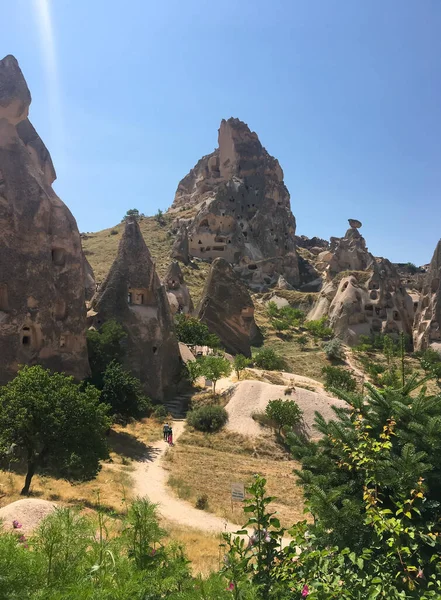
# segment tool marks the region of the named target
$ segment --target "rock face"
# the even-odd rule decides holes
[[[126,220],[125,230],[119,245],[117,256],[104,282],[92,302],[95,326],[99,327],[106,321],[114,319],[122,325],[128,334],[125,357],[125,367],[140,379],[147,394],[154,400],[161,400],[168,395],[179,375],[180,367],[180,358],[178,344],[174,332],[173,321],[165,288],[160,282],[150,253],[145,243],[136,219]]]
[[[187,286],[185,283],[183,275],[179,265],[177,262],[172,262],[163,280],[163,283],[165,287],[170,304],[171,310],[173,314],[178,313],[188,314],[193,312],[193,303]]]
[[[4,383],[14,376],[20,364],[39,364],[57,371],[63,371],[82,380],[89,372],[87,353],[83,254],[77,224],[69,210],[51,188],[56,175],[49,153],[27,117],[31,96],[15,57],[8,56],[0,62],[0,358],[0,383]]]
[[[90,301],[95,293],[96,289],[96,283],[94,273],[92,267],[86,257],[86,256],[83,257],[84,263],[84,277],[85,297],[86,301]]]
[[[228,352],[232,354],[242,354],[250,358],[251,354],[250,345],[259,343],[261,335],[254,319],[254,306],[248,289],[237,277],[229,264],[225,259],[217,258],[213,262],[197,312],[199,318],[206,323],[210,330],[218,336]]]
[[[171,258],[178,260],[187,265],[190,261],[189,248],[189,240],[188,233],[186,225],[182,225],[179,230],[172,248],[171,253]]]
[[[290,208],[290,197],[283,180],[283,172],[277,160],[269,155],[260,142],[256,133],[250,131],[246,124],[237,119],[231,118],[221,122],[219,133],[219,147],[211,154],[203,157],[184,179],[180,182],[170,212],[191,209],[195,215],[188,226],[190,256],[211,261],[218,257],[222,257],[235,266],[235,271],[254,289],[263,289],[278,282],[279,275],[283,276],[289,284],[296,285],[300,279],[294,238],[296,223]]]
[[[437,245],[431,262],[425,278],[415,317],[414,330],[414,346],[415,350],[423,350],[431,346],[441,352],[441,239]]]
[[[344,238],[333,238],[328,256],[322,258],[329,264],[325,273],[327,280],[312,310],[308,315],[308,320],[319,319],[324,316],[328,318],[336,336],[350,344],[356,344],[360,335],[389,334],[397,334],[403,332],[411,336],[414,310],[413,301],[403,286],[396,268],[387,259],[376,258],[368,252],[364,238],[358,233],[358,225],[348,230]],[[339,276],[343,271],[353,271],[345,277]]]

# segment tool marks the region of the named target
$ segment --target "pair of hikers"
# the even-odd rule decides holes
[[[169,446],[173,445],[173,431],[171,425],[170,425],[166,422],[163,427],[163,435],[164,441],[168,442]]]

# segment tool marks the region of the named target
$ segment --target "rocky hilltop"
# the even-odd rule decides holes
[[[280,275],[291,285],[299,284],[299,270],[295,244],[296,223],[290,207],[290,196],[283,180],[283,172],[277,160],[270,155],[261,144],[256,133],[252,132],[246,124],[235,118],[221,121],[218,139],[218,148],[212,153],[203,157],[178,185],[174,201],[169,212],[176,215],[174,226],[179,233],[172,257],[183,260],[188,256],[210,261],[220,257],[233,264],[235,270],[251,289],[260,290],[277,283]],[[180,212],[185,212],[186,218],[180,217]]]
[[[431,346],[441,352],[441,239],[437,245],[426,275],[416,313],[414,328],[414,346],[416,350],[423,350]]]
[[[336,336],[351,344],[356,343],[360,335],[370,335],[378,333],[389,334],[398,334],[402,332],[411,336],[414,312],[414,302],[403,286],[398,271],[387,259],[374,257],[368,250],[364,239],[358,230],[362,224],[359,220],[349,219],[350,227],[343,238],[331,238],[330,248],[317,256],[317,267],[323,269],[322,276],[324,284],[316,302],[308,316],[309,319],[328,318]]]
[[[31,95],[15,57],[7,56],[0,63],[0,329],[0,383],[5,383],[13,376],[21,364],[41,364],[49,368],[71,374],[80,380],[89,374],[86,341],[85,283],[87,279],[80,237],[76,222],[69,210],[51,188],[56,176],[50,155],[28,118]]]

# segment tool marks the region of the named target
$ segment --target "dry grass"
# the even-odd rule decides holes
[[[185,554],[191,562],[192,571],[194,576],[201,575],[205,578],[214,571],[219,570],[223,558],[224,552],[220,545],[223,541],[221,535],[208,534],[195,529],[181,526],[170,522],[164,521],[162,524],[167,532],[166,543],[172,542],[176,542],[184,546]]]
[[[230,489],[231,482],[242,482],[246,485],[251,483],[254,474],[259,473],[267,479],[267,492],[278,499],[271,506],[277,511],[283,525],[288,526],[303,518],[303,498],[301,488],[296,485],[293,469],[299,466],[295,461],[291,460],[285,455],[286,460],[274,460],[274,457],[263,456],[258,458],[244,452],[232,452],[233,446],[231,434],[226,438],[216,440],[217,434],[210,436],[214,440],[207,443],[214,447],[194,445],[190,445],[192,440],[187,437],[195,434],[185,433],[186,437],[182,436],[179,443],[173,451],[167,454],[165,465],[170,472],[169,483],[178,496],[194,504],[199,497],[206,495],[208,499],[208,509],[219,516],[240,524],[246,521],[241,504],[231,504]],[[236,446],[240,445],[242,436],[238,436]]]
[[[138,459],[147,452],[147,444],[162,438],[162,426],[153,419],[144,419],[124,427],[117,425],[113,427],[109,437],[110,459],[102,463],[102,469],[94,480],[86,482],[72,483],[66,480],[38,474],[33,477],[31,488],[31,496],[54,501],[64,504],[73,504],[93,508],[97,508],[97,492],[99,491],[102,505],[105,509],[119,513],[123,510],[125,501],[131,501],[133,484],[130,473],[132,469],[130,465],[131,461]],[[20,491],[24,482],[24,472],[23,465],[17,464],[12,464],[12,472],[0,471],[0,507],[20,499]]]

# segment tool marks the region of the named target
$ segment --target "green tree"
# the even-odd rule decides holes
[[[305,323],[305,328],[315,337],[324,339],[331,337],[333,332],[331,327],[327,326],[327,318],[325,316],[318,320],[310,320]]]
[[[256,367],[263,369],[270,370],[283,370],[285,367],[285,362],[282,357],[278,354],[271,348],[262,348],[253,358],[254,363]]]
[[[339,367],[330,366],[326,366],[321,370],[325,377],[325,389],[329,390],[336,389],[351,392],[355,391],[357,383],[355,378],[351,375],[349,371]]]
[[[111,413],[125,418],[132,417],[138,418],[148,413],[151,408],[150,402],[143,392],[140,381],[123,368],[117,361],[113,360],[107,367],[104,373],[103,380],[103,387],[101,395],[101,401],[111,406]]]
[[[216,394],[216,383],[220,378],[229,376],[231,372],[231,363],[225,358],[221,356],[203,356],[196,361],[200,366],[200,374],[213,382],[213,394]]]
[[[89,362],[92,374],[90,381],[100,389],[103,387],[103,376],[108,365],[113,361],[121,363],[124,356],[124,341],[127,335],[122,326],[114,320],[109,320],[102,325],[99,330],[87,330],[87,342],[89,358]]]
[[[235,372],[238,380],[240,380],[240,376],[243,370],[245,370],[251,363],[251,359],[248,358],[241,354],[239,354],[234,357],[233,366]]]
[[[28,494],[32,478],[37,468],[45,466],[53,469],[69,479],[88,479],[94,477],[100,469],[99,461],[107,456],[107,445],[105,439],[105,433],[110,426],[110,420],[107,415],[109,407],[100,402],[100,393],[95,387],[88,385],[83,388],[75,384],[72,378],[60,373],[53,373],[38,366],[22,368],[15,378],[0,390],[0,448],[5,449],[15,444],[24,452],[27,468],[25,483],[21,493]]]
[[[341,360],[344,356],[344,352],[341,340],[338,338],[332,338],[331,340],[323,344],[323,349],[326,355],[329,360]]]
[[[271,400],[268,404],[265,411],[266,416],[277,425],[279,435],[284,426],[293,427],[302,421],[303,412],[294,400],[289,400],[277,399],[275,400]]]
[[[296,343],[300,346],[301,351],[303,351],[306,347],[308,344],[308,337],[305,335],[300,335],[295,338]]]
[[[220,344],[219,338],[210,332],[206,324],[195,317],[192,317],[188,315],[178,314],[175,318],[175,327],[178,340],[190,346],[208,346],[212,348],[217,348]]]
[[[144,215],[140,213],[138,209],[134,208],[135,209],[130,209],[128,210],[123,218],[123,221],[125,221],[129,218],[133,218],[138,221],[142,215],[143,217]]]

